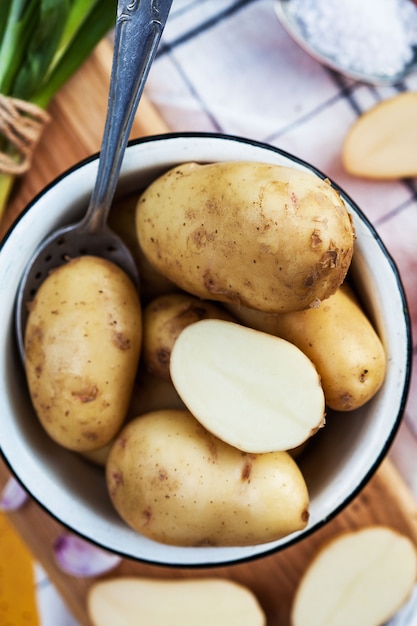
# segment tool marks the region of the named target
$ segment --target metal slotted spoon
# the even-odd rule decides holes
[[[172,4],[172,0],[118,0],[114,42],[114,48],[107,113],[95,184],[85,216],[78,223],[61,228],[50,234],[39,246],[25,270],[17,295],[15,317],[18,346],[23,362],[25,358],[24,335],[27,318],[27,306],[41,283],[51,270],[62,264],[68,259],[86,254],[90,254],[106,258],[119,265],[137,284],[138,280],[137,268],[129,250],[117,235],[106,226],[134,116]]]

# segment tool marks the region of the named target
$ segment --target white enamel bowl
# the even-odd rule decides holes
[[[271,543],[246,547],[208,547],[186,548],[158,544],[130,530],[114,511],[106,491],[103,472],[76,455],[59,447],[46,436],[33,412],[25,384],[24,375],[15,341],[14,314],[16,290],[27,263],[41,240],[56,227],[74,221],[85,208],[96,176],[97,160],[96,156],[77,165],[45,189],[26,209],[4,240],[0,255],[0,444],[4,459],[27,490],[52,516],[76,533],[100,546],[130,558],[156,564],[191,567],[231,564],[267,555],[295,543],[321,527],[345,507],[368,481],[386,455],[401,420],[410,377],[410,328],[405,298],[398,271],[375,230],[355,204],[341,192],[353,217],[357,238],[352,273],[356,286],[383,341],[388,357],[388,369],[385,383],[377,396],[364,407],[346,416],[329,417],[310,452],[300,463],[309,488],[311,501],[310,520],[307,529]],[[202,162],[233,160],[247,160],[289,165],[303,169],[312,169],[309,165],[267,145],[235,137],[201,134],[181,134],[147,138],[130,144],[125,156],[118,192],[122,194],[142,188],[159,174],[178,163],[192,160]]]

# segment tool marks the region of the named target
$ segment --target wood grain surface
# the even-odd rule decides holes
[[[231,579],[247,585],[257,596],[267,616],[269,626],[290,626],[290,613],[293,596],[302,573],[317,549],[330,538],[343,531],[362,527],[371,524],[385,524],[407,535],[417,544],[417,506],[397,471],[389,460],[385,460],[379,470],[365,488],[344,511],[312,536],[293,546],[271,556],[228,567],[204,569],[174,569],[140,563],[124,559],[118,567],[109,573],[107,577],[131,575],[165,578],[179,578],[217,576]],[[53,542],[65,529],[47,514],[33,501],[29,501],[23,508],[8,514],[14,526],[55,584],[74,616],[82,626],[92,626],[87,614],[86,605],[88,590],[95,579],[78,579],[63,573],[56,565],[53,554]],[[9,475],[4,464],[0,462],[0,489],[5,483]]]
[[[171,569],[123,560],[121,565],[106,576],[125,575],[140,575],[171,578],[215,576],[223,576],[246,584],[255,592],[268,618],[268,626],[289,626],[290,608],[295,588],[304,569],[319,545],[337,533],[375,523],[388,525],[408,535],[417,543],[417,506],[407,488],[391,463],[387,459],[366,487],[344,511],[313,536],[275,555],[235,566],[205,570],[191,569]],[[104,121],[111,61],[111,45],[104,41],[79,71],[55,98],[50,108],[52,119],[37,149],[34,162],[30,171],[15,189],[1,231],[2,235],[25,206],[47,183],[81,159],[99,151]],[[15,527],[58,588],[73,614],[82,626],[91,626],[86,610],[86,597],[93,580],[78,579],[64,574],[55,564],[52,547],[56,538],[64,529],[34,502],[30,501],[22,509],[9,514]],[[132,131],[132,137],[163,133],[168,129],[145,97],[141,102]],[[4,485],[10,475],[6,466],[0,461],[0,488]]]

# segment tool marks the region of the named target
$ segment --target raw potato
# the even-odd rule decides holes
[[[132,254],[138,268],[140,279],[140,294],[142,303],[146,303],[158,296],[162,294],[179,290],[175,285],[152,267],[140,248],[135,226],[136,218],[136,207],[138,200],[139,194],[133,194],[116,200],[110,212],[109,219],[109,225],[122,239],[129,248]]]
[[[94,583],[90,588],[88,595],[88,612],[93,626],[138,626],[139,622],[143,626],[266,626],[266,619],[264,613],[253,593],[245,586],[226,579],[207,578],[183,580],[153,579],[134,577],[119,577]]]
[[[106,467],[107,485],[112,502],[122,519],[135,530],[151,539],[163,543],[182,546],[237,546],[254,545],[275,540],[305,527],[308,520],[309,497],[304,479],[297,465],[288,453],[283,452],[255,455],[241,452],[208,433],[188,411],[174,410],[150,412],[126,424],[111,450]]]
[[[142,250],[156,269],[184,290],[201,298],[235,303],[269,312],[289,311],[305,309],[330,296],[343,281],[350,264],[353,251],[354,231],[349,213],[336,190],[329,183],[311,173],[283,166],[248,162],[230,162],[202,165],[187,163],[174,168],[153,182],[140,197],[137,209],[137,233]]]
[[[353,291],[348,284],[344,283],[335,294],[325,301],[316,309],[285,314],[271,315],[241,307],[231,306],[231,310],[240,321],[259,330],[284,338],[299,347],[313,362],[320,376],[327,406],[337,411],[350,411],[360,407],[371,399],[381,387],[386,374],[386,357],[384,347],[375,330],[360,305]]]
[[[114,439],[113,439],[105,445],[97,449],[86,451],[81,453],[83,457],[92,463],[100,467],[105,467],[109,453],[114,442]]]
[[[130,420],[140,415],[151,411],[165,409],[182,409],[186,408],[178,393],[170,380],[168,381],[160,377],[140,369],[140,372],[135,383],[133,390],[130,404],[128,410],[126,419]]]
[[[324,425],[325,404],[323,391],[317,371],[309,359],[293,344],[277,337],[231,322],[216,320],[204,320],[193,324],[184,329],[173,346],[171,357],[171,376],[175,387],[187,407],[206,429],[227,443],[245,452],[261,453],[292,449],[303,443]]]
[[[416,548],[409,538],[388,527],[380,526],[370,526],[356,531],[343,533],[323,546],[310,564],[302,577],[295,595],[292,610],[292,626],[380,626],[390,619],[401,607],[410,595],[416,581],[417,571]]]
[[[143,345],[142,352],[144,365],[148,371],[167,380],[171,380],[169,367],[172,348],[180,332],[187,326],[199,320],[210,318],[232,320],[232,316],[213,302],[203,301],[193,296],[182,293],[171,293],[155,298],[145,308],[143,314]]]
[[[84,452],[105,446],[118,432],[125,418],[135,378],[141,348],[141,308],[137,292],[132,282],[120,268],[106,260],[96,257],[84,256],[69,261],[52,272],[41,285],[31,305],[25,337],[26,371],[31,398],[39,420],[50,437],[63,446],[75,451]]]
[[[171,381],[167,381],[157,376],[150,374],[146,371],[140,370],[134,385],[129,406],[125,420],[125,423],[138,416],[145,413],[156,410],[169,409],[184,409],[186,408]],[[83,453],[83,456],[97,465],[105,467],[110,450],[114,442],[115,438],[103,447],[98,449]]]
[[[417,92],[408,92],[399,94],[376,105],[357,119],[346,136],[342,151],[342,158],[345,169],[351,174],[361,177],[373,179],[385,179],[389,180],[417,176]]]

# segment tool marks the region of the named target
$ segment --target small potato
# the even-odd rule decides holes
[[[132,255],[139,270],[140,282],[140,292],[142,304],[148,302],[159,295],[179,290],[176,286],[153,267],[143,253],[140,247],[136,231],[135,223],[136,217],[136,208],[139,194],[132,194],[115,200],[109,215],[109,224],[113,230],[117,233],[129,248]]]
[[[130,402],[125,419],[125,423],[140,415],[156,410],[171,409],[184,409],[186,408],[171,381],[168,381],[140,369],[139,375],[135,381],[131,396]],[[107,444],[102,448],[82,453],[85,458],[95,464],[104,467],[106,463],[111,448],[117,435]]]
[[[350,411],[358,408],[367,402],[377,393],[384,381],[386,369],[386,357],[383,345],[371,323],[365,314],[350,286],[345,282],[334,295],[323,302],[318,308],[289,314],[269,315],[247,309],[232,306],[230,309],[241,322],[259,330],[284,338],[300,348],[314,363],[320,376],[327,406],[335,411]]]
[[[125,418],[129,404],[139,359],[142,333],[140,300],[133,283],[119,267],[99,257],[83,256],[72,260],[53,271],[41,285],[31,305],[25,336],[26,368],[27,379],[32,402],[41,424],[53,440],[67,448],[81,453],[105,446],[119,430]]]
[[[184,293],[174,293],[161,296],[153,300],[145,308],[143,312],[143,342],[142,355],[145,368],[150,372],[167,380],[171,380],[169,367],[172,348],[178,336],[183,329],[194,322],[204,319],[222,319],[232,321],[233,317],[213,302],[204,301]]]
[[[134,386],[126,419],[130,420],[138,416],[155,410],[170,409],[182,409],[186,408],[172,382],[150,373],[141,368]]]
[[[271,541],[306,527],[308,519],[309,496],[304,479],[297,465],[288,453],[282,452],[256,455],[243,453],[208,433],[188,411],[174,410],[152,412],[137,418],[126,425],[113,446],[107,462],[106,474],[109,493],[116,510],[129,526],[155,541],[180,546],[217,546],[252,545]]]
[[[306,309],[333,294],[343,281],[350,264],[353,251],[354,231],[351,218],[340,196],[330,183],[311,173],[292,168],[262,163],[244,162],[202,164],[190,163],[177,166],[153,182],[138,199],[136,224],[139,242],[144,254],[156,269],[185,291],[202,298],[234,303],[268,312],[280,312]]]
[[[98,466],[104,468],[106,464],[109,453],[114,442],[114,439],[113,439],[105,445],[97,449],[87,451],[80,453],[85,459]]]

